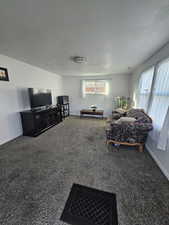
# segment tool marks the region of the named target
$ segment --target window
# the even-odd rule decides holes
[[[148,112],[148,114],[152,117],[155,131],[159,131],[162,127],[169,105],[169,60],[165,60],[156,66],[156,70],[155,67],[154,67],[142,73],[139,84],[139,104],[138,106]]]
[[[108,82],[104,80],[86,80],[84,81],[83,82],[83,90],[84,94],[98,94],[107,95],[108,93]]]
[[[152,90],[152,97],[150,107],[149,114],[152,118],[154,121],[154,125],[157,130],[160,130],[163,124],[169,105],[169,60],[166,60],[158,65],[157,70],[155,75],[155,79],[154,84]]]
[[[139,84],[139,108],[143,108],[146,112],[148,108],[149,99],[150,97],[152,84],[154,72],[154,67],[152,67],[152,68],[142,73]]]

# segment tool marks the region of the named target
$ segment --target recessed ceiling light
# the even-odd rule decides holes
[[[70,57],[71,61],[73,61],[75,63],[86,63],[87,61],[88,60],[84,57],[80,56],[72,56]]]

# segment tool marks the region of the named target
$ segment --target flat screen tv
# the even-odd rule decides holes
[[[29,95],[31,108],[34,108],[39,107],[52,105],[52,99],[51,90],[47,89],[40,89],[34,88],[30,88],[28,89]]]

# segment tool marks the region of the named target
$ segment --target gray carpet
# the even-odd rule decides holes
[[[0,147],[0,225],[64,225],[59,219],[71,187],[73,183],[78,183],[106,191],[117,193],[117,198],[119,225],[169,225],[169,183],[147,152],[141,153],[133,149],[122,148],[119,152],[108,150],[105,145],[104,126],[104,121],[97,119],[81,119],[72,117],[67,119],[62,123],[36,138],[25,137],[21,137]]]

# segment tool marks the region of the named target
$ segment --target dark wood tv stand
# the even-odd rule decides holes
[[[50,128],[54,126],[62,121],[61,111],[59,107],[55,106],[53,106],[51,107],[38,109],[36,110],[27,110],[20,113],[21,115],[22,124],[23,130],[23,135],[27,136],[31,136],[35,137],[44,132]]]

